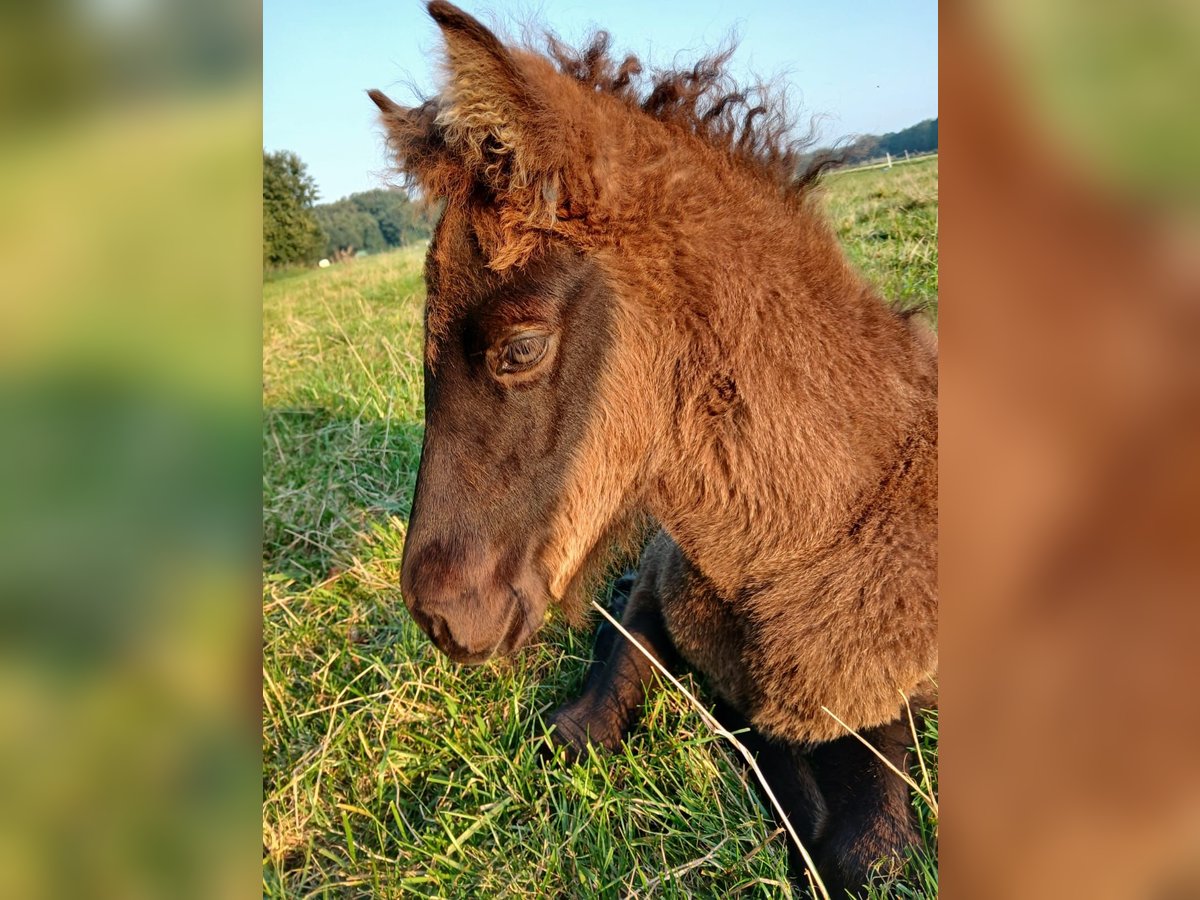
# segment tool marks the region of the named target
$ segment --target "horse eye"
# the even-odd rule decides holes
[[[499,371],[503,373],[517,372],[531,367],[541,360],[545,354],[549,344],[549,336],[537,334],[520,336],[506,344],[501,350],[499,356]]]

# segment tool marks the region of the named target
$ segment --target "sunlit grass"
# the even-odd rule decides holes
[[[938,160],[934,158],[883,168],[834,173],[827,179],[826,208],[852,263],[869,276],[883,295],[901,309],[917,308],[927,311],[936,321],[938,272]]]

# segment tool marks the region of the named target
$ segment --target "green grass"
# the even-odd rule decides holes
[[[477,668],[459,668],[437,653],[408,617],[397,587],[406,520],[420,447],[422,412],[420,350],[423,246],[271,280],[264,288],[263,896],[398,897],[778,897],[786,894],[785,844],[730,751],[710,736],[698,716],[676,692],[659,693],[648,705],[643,724],[617,756],[592,756],[576,764],[543,759],[544,716],[579,690],[590,652],[590,638],[552,622],[537,644],[516,656]],[[854,261],[899,303],[936,310],[936,160],[831,177],[824,200]],[[877,896],[936,897],[936,823],[922,803],[915,801],[927,843],[900,882],[878,889]],[[931,718],[921,739],[936,776],[937,721]]]
[[[901,309],[917,308],[927,312],[936,322],[938,269],[938,161],[935,157],[912,162],[903,162],[892,167],[830,173],[826,181],[826,208],[852,263],[871,278],[885,296]]]

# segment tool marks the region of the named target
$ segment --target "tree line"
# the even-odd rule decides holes
[[[324,248],[326,256],[360,250],[372,253],[406,245],[430,236],[431,228],[428,211],[412,202],[404,192],[396,189],[377,189],[353,195],[329,204],[321,204],[314,207],[316,220],[326,237]]]
[[[837,154],[844,164],[853,164],[884,156],[889,153],[893,157],[902,156],[906,153],[915,154],[931,152],[938,150],[938,118],[933,118],[918,123],[900,131],[881,135],[861,135]]]
[[[268,268],[315,263],[320,257],[334,258],[359,252],[376,253],[430,237],[433,222],[431,212],[411,200],[405,192],[395,189],[377,189],[352,195],[331,203],[317,204],[318,191],[302,160],[292,151],[269,152],[263,152],[263,264]]]

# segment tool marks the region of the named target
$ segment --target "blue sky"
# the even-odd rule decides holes
[[[937,115],[937,4],[931,0],[823,2],[771,0],[744,0],[740,2],[647,0],[494,2],[463,2],[461,6],[491,26],[499,22],[513,32],[530,19],[552,27],[559,35],[576,44],[595,25],[612,33],[614,53],[634,52],[651,64],[691,61],[735,30],[741,36],[734,71],[782,77],[805,112],[828,116],[822,132],[827,141],[852,134],[891,132]],[[384,184],[388,173],[381,133],[365,89],[378,87],[403,104],[413,99],[409,81],[428,93],[434,86],[434,60],[438,47],[437,31],[420,0],[264,0],[263,124],[265,149],[297,151],[318,183],[323,202]]]

